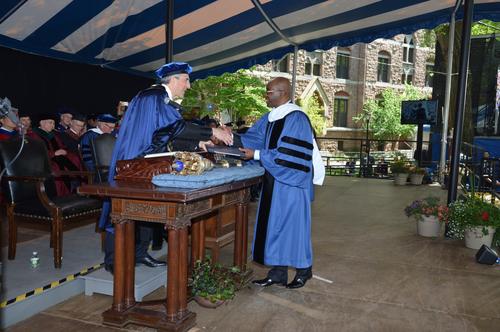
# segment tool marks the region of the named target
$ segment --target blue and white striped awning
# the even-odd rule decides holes
[[[0,45],[30,53],[77,62],[87,63],[144,76],[153,76],[152,71],[164,64],[166,51],[165,23],[167,15],[167,1],[152,0],[0,0]],[[391,37],[399,33],[410,33],[421,28],[431,28],[448,21],[456,0],[332,0],[328,1],[312,0],[259,0],[261,7],[290,41],[306,50],[328,49],[334,46],[346,46],[359,42],[368,42],[381,37]],[[204,77],[263,63],[293,51],[293,47],[271,28],[252,0],[177,0],[174,5],[173,60],[189,62],[194,68],[193,77]],[[500,16],[500,1],[486,0],[475,0],[475,19],[488,18],[497,21]]]

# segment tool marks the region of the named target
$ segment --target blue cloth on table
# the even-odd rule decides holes
[[[216,168],[198,175],[186,175],[164,174],[157,175],[152,178],[152,183],[158,186],[165,187],[187,188],[192,189],[198,189],[220,185],[232,182],[251,178],[263,175],[265,171],[264,168],[257,165],[246,165],[242,167]]]

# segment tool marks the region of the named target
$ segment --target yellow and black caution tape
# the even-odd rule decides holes
[[[51,283],[46,285],[17,296],[16,297],[0,303],[0,308],[4,308],[15,303],[21,302],[21,301],[25,300],[31,296],[40,294],[47,290],[55,288],[60,286],[64,283],[68,281],[73,281],[76,277],[85,275],[104,266],[104,263],[101,263],[88,268],[82,270],[74,274],[68,276],[59,280],[51,282]]]

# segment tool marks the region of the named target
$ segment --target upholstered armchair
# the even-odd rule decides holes
[[[14,158],[18,152],[21,145],[21,139],[0,141],[0,167],[7,170],[2,179],[2,189],[6,205],[9,233],[8,259],[15,260],[17,240],[17,228],[19,223],[34,223],[40,225],[46,225],[50,232],[50,245],[54,251],[54,264],[56,268],[61,268],[61,263],[63,240],[63,231],[68,224],[93,219],[96,223],[100,215],[102,204],[100,200],[74,194],[59,197],[55,196],[55,190],[54,177],[61,176],[87,176],[90,180],[92,173],[86,172],[63,172],[56,174],[52,174],[47,151],[43,142],[27,138],[19,157],[13,162]]]

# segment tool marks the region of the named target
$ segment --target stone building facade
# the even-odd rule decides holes
[[[359,143],[350,141],[341,141],[344,139],[365,137],[366,133],[362,128],[362,124],[352,120],[355,116],[363,112],[364,101],[371,99],[376,99],[384,89],[392,89],[403,90],[405,82],[419,88],[426,94],[432,94],[432,69],[434,61],[434,49],[422,46],[424,31],[418,31],[411,35],[398,35],[391,39],[378,39],[369,44],[360,43],[347,47],[336,47],[326,51],[307,52],[302,50],[298,52],[298,61],[295,97],[304,100],[314,95],[319,99],[324,109],[324,114],[327,129],[322,136],[336,139],[340,150],[348,150],[359,147]],[[279,60],[274,60],[264,65],[257,66],[252,73],[268,81],[277,76],[292,77],[293,61],[293,54],[289,54]]]

